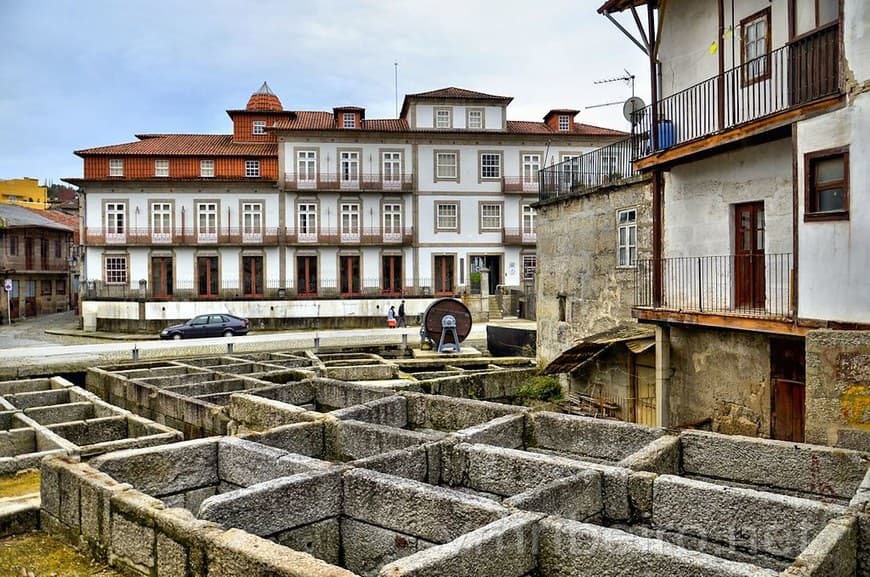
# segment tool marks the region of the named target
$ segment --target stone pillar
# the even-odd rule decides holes
[[[669,389],[670,379],[672,372],[670,358],[670,332],[669,327],[661,325],[656,325],[655,333],[656,339],[656,360],[655,364],[656,384],[656,425],[660,427],[667,427],[670,425],[669,420]]]
[[[490,270],[487,268],[481,268],[479,272],[480,272],[480,283],[481,297],[485,299],[485,298],[489,296],[489,276]]]

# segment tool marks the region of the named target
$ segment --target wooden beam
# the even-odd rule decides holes
[[[805,336],[812,327],[796,325],[792,320],[784,320],[766,319],[717,314],[691,313],[658,309],[632,308],[632,315],[641,322],[647,322],[680,324],[748,331],[788,335]]]
[[[841,94],[806,106],[792,109],[718,133],[666,149],[644,158],[635,161],[635,170],[644,171],[676,164],[687,161],[687,157],[693,156],[725,146],[765,132],[780,128],[804,119],[842,103],[844,98]]]

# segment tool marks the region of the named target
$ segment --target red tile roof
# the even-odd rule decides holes
[[[627,132],[601,127],[579,123],[574,123],[572,131],[563,131],[555,130],[543,122],[529,121],[515,121],[507,120],[507,132],[515,134],[568,134],[576,136],[592,136],[615,137],[627,136]]]
[[[68,227],[73,231],[73,239],[75,243],[78,243],[79,233],[79,220],[78,216],[68,214],[53,210],[42,210],[29,208],[27,209],[38,215]]]
[[[139,141],[80,150],[74,152],[77,156],[106,155],[150,155],[173,156],[196,156],[200,155],[215,156],[277,156],[277,143],[233,143],[231,135],[203,134],[143,134],[136,135]]]
[[[512,97],[493,95],[465,89],[454,87],[447,87],[430,91],[406,95],[407,98],[460,99],[512,101]]]

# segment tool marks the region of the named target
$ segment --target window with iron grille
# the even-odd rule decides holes
[[[527,280],[533,279],[537,269],[537,258],[536,254],[526,254],[522,256],[523,270],[523,278]]]

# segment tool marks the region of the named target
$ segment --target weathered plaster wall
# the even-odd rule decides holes
[[[770,433],[770,414],[771,408],[769,339],[764,334],[739,331],[713,330],[682,327],[671,327],[671,339],[670,422],[676,426],[713,418],[713,431],[729,434],[768,437]]]
[[[870,331],[835,331],[822,330],[809,332],[806,339],[806,419],[805,430],[807,442],[842,446],[867,451],[870,447]]]
[[[638,259],[650,258],[652,226],[650,182],[645,180],[631,184],[597,189],[589,194],[565,198],[539,207],[537,229],[538,272],[536,284],[537,298],[538,340],[537,348],[539,360],[545,362],[553,358],[580,338],[604,330],[631,319],[630,309],[634,301],[635,269],[617,267],[617,210],[634,207],[637,211],[637,239]],[[559,295],[564,295],[566,301],[565,322],[559,321]]]

